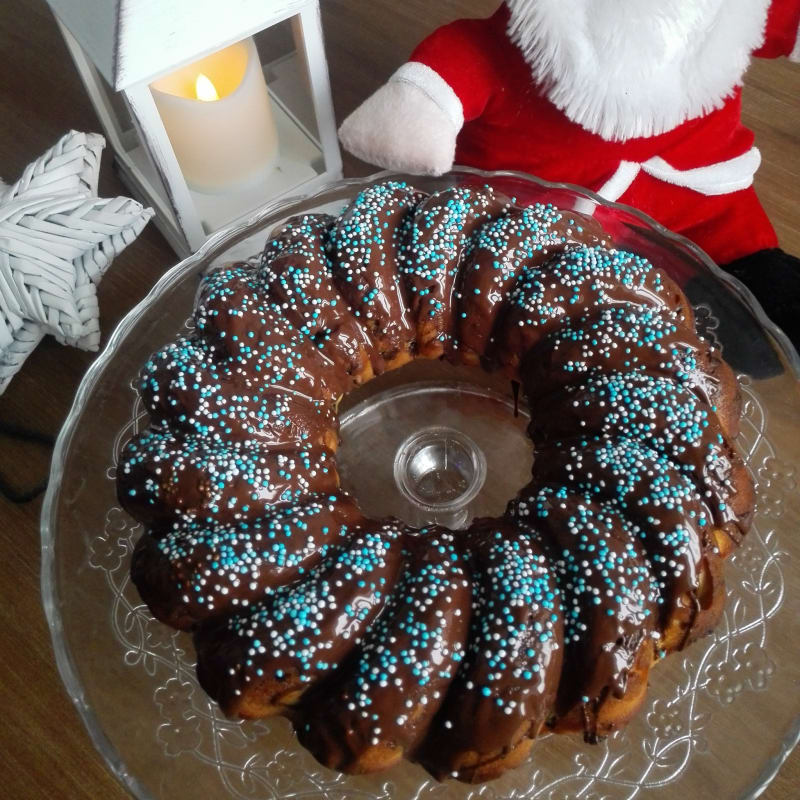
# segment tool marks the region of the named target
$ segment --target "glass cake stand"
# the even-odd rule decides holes
[[[747,289],[718,269],[700,250],[629,208],[606,202],[577,187],[547,184],[524,175],[459,169],[439,178],[380,175],[333,184],[317,194],[268,206],[247,222],[214,236],[199,252],[171,269],[121,323],[84,378],[57,444],[42,519],[42,593],[60,674],[98,749],[120,781],[138,798],[283,798],[506,798],[527,799],[664,797],[754,797],[764,788],[800,737],[800,536],[796,465],[800,463],[800,361],[783,334],[768,320]],[[576,737],[548,736],[535,743],[530,761],[488,785],[472,787],[450,781],[439,784],[417,766],[407,762],[379,775],[350,777],[323,768],[297,742],[286,720],[228,721],[196,684],[191,640],[153,620],[128,579],[130,552],[142,529],[117,506],[114,468],[123,442],[148,422],[133,388],[137,372],[150,353],[188,326],[199,276],[211,266],[256,255],[270,231],[289,216],[305,211],[338,211],[365,185],[389,177],[405,178],[427,192],[466,182],[488,182],[525,203],[544,201],[595,215],[620,245],[641,252],[679,281],[697,308],[700,332],[718,341],[739,375],[745,401],[740,448],[758,483],[758,508],[752,533],[726,567],[729,595],[725,614],[714,635],[667,659],[653,671],[646,706],[630,726],[594,747]],[[419,363],[375,380],[347,397],[342,412],[343,443],[339,460],[344,480],[371,513],[418,514],[462,525],[465,514],[498,513],[528,475],[531,448],[524,435],[525,409],[517,414],[507,386],[480,372]],[[453,509],[449,492],[461,499]]]

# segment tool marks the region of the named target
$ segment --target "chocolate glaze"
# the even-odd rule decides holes
[[[606,372],[585,375],[584,379],[547,398],[532,410],[531,437],[539,444],[578,435],[597,434],[621,434],[634,439],[666,456],[693,480],[711,504],[730,503],[737,525],[745,532],[749,526],[752,507],[752,482],[741,459],[725,437],[714,411],[690,391],[670,378],[641,372]]]
[[[666,309],[650,308],[628,303],[604,305],[579,315],[566,317],[560,326],[545,337],[539,346],[529,351],[520,370],[521,378],[526,394],[533,400],[577,380],[594,371],[642,371],[666,376],[687,386],[716,412],[725,434],[734,438],[738,433],[740,406],[738,387],[729,367],[709,345]]]
[[[716,608],[725,584],[710,573],[709,559],[716,559],[714,538],[710,534],[710,517],[705,506],[687,482],[682,484],[678,475],[679,489],[668,498],[643,497],[632,511],[628,508],[621,514],[626,532],[638,539],[648,558],[652,576],[658,585],[660,597],[658,611],[661,631],[669,630],[668,641],[658,641],[661,649],[680,649],[707,631],[708,611]],[[576,493],[571,481],[547,483],[536,480],[522,490],[509,506],[509,512],[516,518],[530,517],[540,495],[560,497]],[[589,491],[587,479],[578,484],[578,494],[587,493],[599,503],[612,502],[618,509],[616,497],[593,485]],[[597,479],[605,486],[605,475]],[[686,492],[681,497],[680,487]]]
[[[602,705],[611,697],[621,698],[625,695],[628,678],[641,648],[652,648],[651,639],[654,633],[659,592],[637,538],[625,527],[622,517],[611,504],[597,504],[589,494],[573,493],[542,487],[530,499],[513,505],[512,513],[523,528],[529,525],[532,535],[540,531],[563,596],[565,653],[556,706],[556,716],[567,717],[579,706],[585,723],[584,736],[591,742],[604,732],[597,724]]]
[[[533,472],[535,478],[566,479],[593,493],[614,497],[626,512],[637,516],[648,504],[668,498],[673,502],[691,501],[704,504],[706,511],[702,512],[695,506],[696,514],[705,522],[707,518],[717,527],[727,531],[738,527],[741,536],[749,529],[752,506],[747,506],[742,516],[737,488],[730,479],[734,473],[724,453],[711,456],[712,462],[704,467],[702,479],[695,479],[691,473],[681,469],[670,457],[627,435],[587,436],[543,446],[536,453]]]
[[[405,287],[396,266],[405,258],[414,211],[424,196],[404,183],[388,182],[375,185],[361,192],[342,214],[330,232],[327,248],[336,285],[357,319],[370,333],[386,362],[409,360],[407,354],[415,338],[415,331],[408,309]]]
[[[451,354],[454,348],[455,288],[462,266],[462,260],[478,229],[508,209],[511,201],[488,186],[478,188],[461,186],[451,188],[432,194],[417,206],[409,238],[409,245],[398,267],[406,281],[411,315],[416,325],[416,351],[421,357],[434,358]]]
[[[367,521],[345,546],[330,555],[302,582],[279,589],[270,597],[224,619],[201,626],[195,635],[200,683],[226,713],[252,717],[254,707],[264,713],[274,713],[286,704],[291,704],[315,681],[333,671],[364,635],[392,592],[402,561],[403,536],[397,526]]]
[[[129,442],[124,448],[117,470],[117,489],[120,502],[131,515],[148,524],[161,523],[171,524],[182,517],[225,522],[256,519],[267,513],[274,504],[296,502],[309,493],[330,493],[337,489],[338,481],[333,454],[326,449],[310,446],[283,451],[249,445],[240,448],[226,442],[216,442],[201,436],[175,437],[171,434],[150,429]]]
[[[334,283],[331,265],[326,253],[328,238],[336,219],[328,215],[305,215],[289,219],[279,233],[268,242],[261,257],[259,274],[270,295],[284,315],[301,333],[312,338],[319,349],[353,378],[354,384],[383,371],[383,361],[371,337],[355,318]]]
[[[563,213],[549,204],[537,203],[524,209],[513,209],[496,220],[483,226],[474,236],[470,253],[462,269],[458,296],[457,327],[461,357],[465,362],[475,364],[483,357],[492,341],[496,321],[521,271],[538,267],[569,245],[581,242],[590,245],[603,245],[609,239],[596,221],[573,212]]]
[[[223,524],[198,520],[165,528],[156,526],[138,540],[132,559],[131,576],[142,598],[157,618],[179,629],[187,630],[202,620],[239,607],[244,607],[304,575],[325,557],[332,547],[341,546],[364,519],[354,502],[344,494],[329,495],[308,495],[302,503],[274,506],[269,516],[254,520]]]
[[[322,353],[314,344],[313,340],[294,328],[268,299],[255,269],[247,265],[218,268],[204,277],[194,315],[196,329],[231,365],[257,373],[263,382],[315,398],[339,396],[350,383],[344,371]]]
[[[473,780],[493,761],[512,751],[525,738],[534,738],[553,709],[562,666],[563,646],[563,623],[560,593],[544,550],[536,538],[524,534],[509,520],[486,519],[474,521],[466,535],[474,563],[471,627],[466,654],[447,693],[444,705],[430,726],[419,758],[439,778],[452,774],[464,780]]]
[[[310,444],[334,446],[338,439],[338,420],[330,404],[267,385],[243,368],[231,369],[227,363],[219,359],[203,340],[182,337],[151,356],[140,373],[139,393],[150,416],[152,425],[179,433],[214,438],[223,437],[232,441],[250,441],[255,444],[286,448]]]
[[[511,292],[498,336],[496,357],[505,368],[516,369],[524,355],[545,336],[559,326],[565,317],[578,314],[599,304],[627,302],[688,313],[685,299],[675,294],[673,282],[644,258],[624,250],[610,250],[600,247],[577,247],[565,251],[543,265],[524,266]]]
[[[386,755],[396,760],[412,752],[427,730],[464,655],[464,645],[469,627],[471,586],[464,559],[457,548],[454,533],[434,526],[406,539],[405,564],[386,608],[364,635],[349,664],[331,684],[322,686],[303,706],[297,730],[300,740],[320,761],[330,767],[360,772],[369,771],[375,753],[380,754],[383,767]]]

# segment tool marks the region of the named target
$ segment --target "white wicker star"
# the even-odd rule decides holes
[[[54,146],[26,168],[20,180],[11,187],[0,187],[0,394],[45,334],[50,333],[63,343],[96,351],[100,338],[96,286],[116,255],[137,237],[154,212],[133,200],[123,197],[100,199],[96,195],[101,152],[106,143],[102,136],[71,131]]]

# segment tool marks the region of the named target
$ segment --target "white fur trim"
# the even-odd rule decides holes
[[[619,166],[615,172],[597,192],[600,196],[612,201],[618,199],[631,185],[639,173],[642,165],[636,162],[626,161],[621,161]]]
[[[760,151],[754,147],[748,151],[730,160],[687,170],[677,170],[659,157],[653,157],[642,165],[643,170],[657,179],[685,187],[706,195],[717,195],[726,194],[747,188],[752,185],[754,175],[761,163]]]
[[[790,61],[800,62],[800,28],[799,26],[794,46],[789,56]]]
[[[573,121],[609,141],[657,135],[720,107],[741,81],[753,50],[762,45],[769,0],[560,0],[506,0],[511,13],[508,34],[531,66],[534,79],[543,85],[549,99]]]
[[[389,169],[416,174],[441,175],[452,167],[458,130],[448,112],[424,90],[409,80],[391,80],[381,87],[344,120],[339,129],[339,136],[345,149],[365,161]]]
[[[448,117],[456,130],[459,132],[464,123],[463,107],[460,100],[453,90],[439,74],[428,66],[420,62],[406,62],[391,76],[390,81],[398,81],[410,83],[425,93]]]
[[[747,188],[753,184],[753,177],[761,162],[760,151],[754,147],[748,151],[730,160],[687,170],[679,170],[671,166],[663,159],[656,156],[640,164],[635,162],[622,161],[612,177],[596,192],[605,199],[613,201],[621,197],[631,185],[641,170],[661,181],[684,187],[708,196],[727,194]]]

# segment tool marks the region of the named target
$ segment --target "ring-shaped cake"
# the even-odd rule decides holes
[[[753,484],[734,446],[741,408],[736,378],[717,350],[695,333],[692,309],[678,284],[640,255],[617,248],[594,218],[538,203],[526,207],[478,182],[425,195],[401,181],[369,186],[337,217],[314,213],[290,219],[267,243],[258,262],[233,264],[204,275],[194,313],[195,331],[156,352],[142,369],[139,389],[152,425],[126,445],[116,473],[120,502],[147,527],[134,552],[131,577],[157,619],[194,634],[200,683],[228,715],[251,718],[283,713],[291,718],[301,741],[325,765],[347,772],[376,772],[407,756],[437,775],[481,782],[521,762],[539,731],[580,732],[592,742],[626,723],[643,702],[651,665],[713,629],[724,605],[723,561],[747,532],[753,512]],[[417,358],[438,359],[500,372],[520,384],[529,407],[535,454],[531,478],[500,517],[475,520],[464,530],[412,527],[395,518],[368,519],[338,483],[338,401],[351,389]]]

